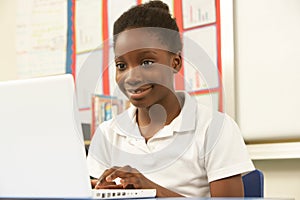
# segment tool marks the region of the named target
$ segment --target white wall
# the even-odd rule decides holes
[[[0,0],[0,28],[1,26],[0,38],[0,81],[12,79],[16,79],[16,61],[15,46],[16,14],[16,0]]]
[[[277,140],[296,139],[300,140],[300,125],[299,121],[300,105],[300,92],[299,88],[300,82],[300,0],[245,0],[243,1],[235,0],[235,40],[236,44],[235,49],[236,63],[237,107],[237,120],[246,140]]]
[[[265,179],[265,197],[272,198],[293,198],[299,200],[300,198],[300,159],[284,159],[280,160],[264,160],[254,161],[255,167],[263,171]]]
[[[240,126],[247,141],[252,143],[259,142],[274,141],[281,142],[289,140],[295,142],[300,141],[300,125],[298,116],[300,111],[300,95],[299,91],[300,81],[300,0],[234,0],[234,21],[236,90],[236,119]],[[294,159],[271,159],[279,156],[289,154],[284,150],[289,149],[287,142],[285,145],[278,145],[288,147],[285,149],[276,149],[275,143],[259,147],[267,147],[273,151],[268,153],[268,149],[253,149],[261,154],[261,150],[272,157],[262,157],[254,162],[255,166],[263,171],[265,178],[265,197],[269,197],[294,198],[300,200],[300,154],[299,149],[292,153],[299,156]],[[278,155],[272,154],[272,152],[279,152]],[[270,148],[273,144],[275,148]]]

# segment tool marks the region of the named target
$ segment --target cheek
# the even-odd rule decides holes
[[[170,67],[162,66],[158,66],[158,69],[154,70],[150,71],[152,72],[147,73],[147,76],[145,73],[145,78],[146,76],[148,80],[150,80],[155,83],[166,87],[170,87],[172,86],[174,77],[173,78],[173,73]]]
[[[117,72],[116,73],[115,80],[118,86],[123,93],[125,93],[124,84],[124,76],[125,78],[124,74]]]
[[[120,82],[122,77],[120,73],[116,72],[115,75],[115,80],[117,83],[118,85],[119,83]]]

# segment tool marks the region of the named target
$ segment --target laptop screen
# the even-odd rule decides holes
[[[84,144],[83,138],[79,121],[76,119],[77,115],[77,111],[74,95],[74,85],[72,75],[65,74],[65,75],[52,76],[40,78],[0,82],[0,157],[1,161],[0,170],[0,197],[49,197],[72,198],[84,198],[91,197],[91,188],[86,163]]]

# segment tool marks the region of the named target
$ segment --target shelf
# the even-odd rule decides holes
[[[287,142],[283,143],[279,143],[259,144],[251,144],[247,145],[247,148],[249,152],[250,156],[252,160],[258,160],[279,159],[295,159],[300,158],[300,142]]]

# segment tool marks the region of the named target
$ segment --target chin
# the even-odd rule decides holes
[[[144,102],[141,100],[134,100],[130,99],[130,103],[136,107],[139,108],[148,108],[152,106],[148,103]]]

